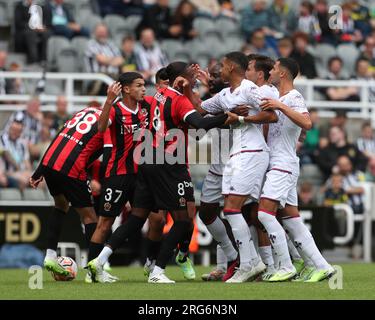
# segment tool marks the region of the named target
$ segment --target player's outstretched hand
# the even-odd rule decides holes
[[[111,101],[114,101],[121,92],[121,84],[119,82],[115,82],[110,85],[109,86],[107,92],[107,99]]]
[[[274,99],[264,98],[262,99],[261,108],[263,110],[275,110],[279,109],[280,103],[280,101]]]
[[[177,90],[180,90],[188,86],[189,86],[190,82],[185,78],[181,76],[178,76],[175,80],[173,84],[173,88]]]
[[[231,112],[227,112],[228,117],[225,123],[225,125],[229,125],[232,124],[237,123],[239,118],[237,117],[240,117],[236,114]]]
[[[43,176],[41,176],[41,177],[35,180],[32,177],[29,179],[29,183],[32,188],[37,189],[39,184],[39,183],[43,181]]]
[[[208,87],[209,85],[209,80],[210,76],[208,70],[204,70],[199,68],[198,73],[197,79],[205,86]]]
[[[240,116],[246,116],[250,113],[249,112],[250,107],[246,105],[241,105],[231,110],[232,112],[233,113],[234,113]]]

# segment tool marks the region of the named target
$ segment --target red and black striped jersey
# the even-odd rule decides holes
[[[155,94],[152,100],[148,100],[151,106],[150,115],[150,125],[149,127],[153,134],[153,148],[159,148],[164,142],[164,151],[173,154],[179,144],[184,143],[186,150],[188,146],[188,125],[185,121],[186,117],[196,111],[188,98],[172,88],[168,87],[160,90]],[[182,129],[183,135],[175,134],[177,133],[170,129]]]
[[[135,148],[139,142],[135,141],[133,138],[134,133],[139,130],[147,128],[148,126],[149,113],[150,107],[146,101],[138,102],[136,109],[132,110],[125,105],[122,101],[118,101],[111,107],[109,118],[109,131],[105,134],[109,134],[113,147],[107,164],[105,164],[106,170],[105,177],[120,175],[137,173],[138,169],[137,161],[134,161],[134,152]]]
[[[98,120],[102,111],[96,108],[88,107],[77,113],[69,120],[67,121],[51,143],[44,155],[42,159],[41,164],[70,177],[85,180],[87,179],[87,169],[93,161],[101,155],[103,148],[103,142],[104,134],[99,132],[98,127]]]

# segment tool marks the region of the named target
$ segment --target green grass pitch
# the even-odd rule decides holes
[[[222,299],[227,300],[234,299],[239,300],[268,299],[375,299],[375,264],[342,264],[343,277],[342,289],[330,289],[329,282],[325,281],[313,284],[288,282],[284,283],[274,283],[250,282],[242,284],[230,284],[215,282],[204,282],[200,280],[200,275],[211,269],[206,267],[196,267],[197,279],[190,282],[184,280],[178,267],[171,266],[167,268],[167,275],[178,282],[174,285],[148,284],[141,267],[123,267],[113,268],[112,273],[121,278],[119,282],[112,284],[87,284],[83,282],[85,270],[80,270],[76,279],[70,282],[56,282],[47,271],[43,271],[43,289],[30,289],[28,284],[31,274],[25,269],[0,269],[0,299],[74,299],[131,299],[135,300],[150,299],[156,299],[160,300],[173,299],[181,300],[188,299]]]

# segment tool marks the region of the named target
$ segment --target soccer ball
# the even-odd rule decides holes
[[[76,278],[78,270],[76,262],[71,258],[69,257],[60,256],[57,260],[58,264],[63,268],[68,271],[69,271],[69,275],[67,276],[57,274],[53,272],[52,273],[53,278],[57,281],[70,281]]]

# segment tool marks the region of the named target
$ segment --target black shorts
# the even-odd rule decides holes
[[[134,192],[137,178],[137,174],[128,174],[124,175],[112,176],[104,179],[103,184],[101,189],[100,202],[99,215],[106,217],[115,217],[119,215],[123,210],[125,204],[129,201],[131,205],[133,204]]]
[[[45,180],[51,195],[52,196],[64,195],[67,200],[71,203],[72,207],[76,208],[91,207],[93,206],[91,198],[91,189],[88,180],[81,180],[64,175],[59,172],[44,166],[42,170],[43,176]]]
[[[194,201],[194,190],[190,175],[187,166],[182,164],[176,164],[172,165],[164,164],[145,164],[139,166],[136,188],[134,198],[134,207],[148,209],[155,211],[160,210],[166,210],[170,211],[175,210],[187,209],[187,202]]]

